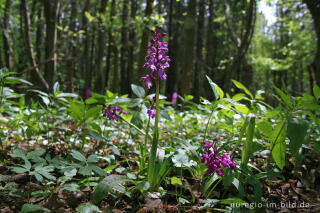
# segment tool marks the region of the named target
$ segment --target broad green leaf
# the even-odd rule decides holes
[[[101,212],[97,206],[90,203],[85,203],[87,204],[83,204],[77,207],[76,210],[77,212],[82,213],[99,213]]]
[[[249,100],[244,93],[238,93],[232,97],[232,100],[237,101],[244,100],[242,99],[246,100]]]
[[[97,106],[93,107],[86,111],[85,116],[86,119],[91,118],[93,118],[98,115],[102,113],[102,106],[98,105],[100,106]]]
[[[171,184],[175,185],[174,184],[182,185],[182,183],[181,179],[176,177],[172,177],[171,180]]]
[[[112,175],[105,177],[98,185],[93,194],[93,201],[96,203],[100,202],[104,197],[111,189],[117,185],[125,182],[128,181],[128,178],[124,176],[120,175]]]
[[[320,97],[320,89],[318,85],[314,85],[313,90],[314,95],[316,99],[319,99]]]
[[[52,166],[43,166],[45,167],[40,166],[38,167],[36,167],[35,170],[37,172],[46,178],[50,180],[56,180],[56,178],[51,174],[49,173],[54,171],[54,167]]]
[[[290,140],[289,147],[292,154],[295,155],[297,154],[304,141],[305,135],[306,137],[308,127],[308,123],[305,121],[300,119],[294,118],[289,118],[288,120],[287,135]]]
[[[84,166],[80,167],[80,168],[78,172],[83,175],[86,176],[90,176],[92,173],[92,168],[89,166]]]
[[[71,153],[72,157],[82,162],[86,162],[86,158],[79,152],[75,150],[72,150]]]
[[[44,212],[51,212],[50,210],[39,205],[31,204],[25,204],[22,206],[21,213],[40,212],[38,211]]]
[[[284,169],[283,168],[285,164],[286,146],[285,141],[286,125],[286,121],[283,121],[277,125],[273,131],[272,136],[272,142],[271,146],[272,152],[272,156],[276,163],[280,169]]]
[[[277,93],[283,101],[285,105],[291,109],[293,108],[293,104],[291,100],[290,101],[290,96],[286,95],[283,91],[276,87],[274,87]]]
[[[131,88],[133,92],[137,97],[142,98],[145,96],[145,91],[143,87],[138,86],[134,84],[131,84]]]
[[[80,120],[82,120],[84,118],[85,108],[83,104],[84,103],[76,102],[71,102],[70,104],[70,108],[72,112],[72,116],[77,119]]]
[[[20,78],[14,77],[7,77],[5,80],[5,84],[26,84],[32,86],[33,84],[26,80]]]
[[[24,150],[19,148],[18,148],[14,150],[13,151],[11,155],[12,157],[16,158],[20,158],[25,159],[26,158],[26,154]]]
[[[27,155],[27,159],[31,159],[35,157],[39,157],[43,155],[45,152],[45,150],[44,149],[40,149],[38,150],[29,152]]]
[[[272,134],[272,126],[270,122],[266,120],[263,120],[263,121],[257,124],[257,129],[261,131],[266,137],[271,138]]]
[[[99,160],[97,155],[93,154],[89,156],[87,160],[88,163],[95,163],[99,161],[97,160]]]
[[[64,175],[70,177],[72,177],[76,175],[77,173],[77,169],[76,168],[70,167],[70,169],[64,171]]]
[[[255,117],[251,117],[250,120],[247,131],[246,137],[246,141],[244,142],[244,146],[242,152],[242,164],[247,164],[249,159],[253,153],[253,142],[252,142],[254,134],[255,124]]]
[[[28,171],[26,168],[18,167],[11,167],[11,171],[15,172],[16,173],[24,173]]]
[[[222,89],[216,84],[212,81],[210,77],[206,75],[206,77],[212,89],[216,99],[217,101],[220,97],[221,100],[224,96],[224,93]]]
[[[78,184],[70,183],[72,184],[68,184],[62,187],[64,188],[61,189],[70,191],[75,192],[80,192],[80,186]]]
[[[246,94],[250,96],[251,99],[253,99],[253,96],[251,92],[241,83],[235,80],[232,80],[232,81],[238,89],[239,89],[243,90]]]

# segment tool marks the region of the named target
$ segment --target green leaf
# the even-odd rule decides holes
[[[318,85],[314,85],[313,90],[314,95],[316,99],[319,99],[320,97],[320,89]]]
[[[97,213],[101,212],[97,206],[90,203],[85,203],[87,204],[83,204],[77,207],[76,210],[77,212],[82,213]]]
[[[28,171],[26,168],[18,167],[11,167],[11,171],[15,172],[16,173],[24,173]]]
[[[45,167],[40,166],[38,167],[36,167],[35,170],[37,172],[46,178],[50,180],[56,180],[56,178],[51,174],[49,173],[53,171],[54,171],[54,167],[52,166],[43,166]]]
[[[27,159],[32,159],[33,158],[42,156],[45,152],[45,150],[44,149],[40,149],[38,150],[29,152],[27,155]]]
[[[293,103],[291,101],[289,96],[287,95],[281,90],[276,87],[274,87],[276,91],[280,97],[283,101],[286,106],[292,109],[293,107]]]
[[[298,152],[304,141],[305,135],[306,137],[308,127],[308,123],[305,121],[300,119],[294,118],[289,118],[288,120],[287,135],[290,140],[289,147],[292,154],[294,155],[298,154]]]
[[[171,184],[175,184],[182,185],[182,183],[181,179],[180,179],[176,177],[172,177],[171,180]]]
[[[70,167],[70,169],[64,171],[64,175],[70,177],[72,177],[76,175],[77,173],[77,169],[75,168]]]
[[[99,160],[97,155],[93,154],[89,156],[87,160],[88,163],[95,163],[99,161],[97,160]]]
[[[19,148],[18,148],[14,150],[13,151],[11,155],[12,157],[16,158],[20,158],[25,159],[26,158],[26,154],[24,150]]]
[[[52,212],[50,210],[39,205],[31,204],[25,204],[22,206],[21,213],[37,212],[36,211]]]
[[[28,81],[25,80],[20,78],[14,77],[8,77],[6,78],[4,83],[7,84],[26,84],[32,86],[33,84]]]
[[[179,197],[178,200],[180,204],[185,205],[183,204],[188,204],[191,203],[187,200],[181,197]]]
[[[131,88],[133,92],[137,97],[142,98],[145,96],[145,91],[143,87],[138,86],[134,84],[131,84]]]
[[[276,163],[280,169],[284,169],[283,168],[285,164],[286,146],[285,141],[286,125],[286,121],[283,121],[277,125],[273,131],[272,136],[272,145],[271,143],[272,151],[272,156]]]
[[[242,164],[247,164],[249,159],[253,153],[253,140],[255,125],[255,117],[251,117],[250,120],[247,131],[246,137],[246,141],[244,143],[244,147],[242,151]]]
[[[211,87],[215,96],[216,100],[220,99],[218,98],[222,99],[224,97],[224,93],[222,89],[216,84],[212,81],[210,77],[206,75],[207,80],[208,80]]]
[[[100,202],[104,197],[111,189],[117,185],[125,182],[128,181],[128,178],[124,176],[120,175],[112,175],[105,177],[98,185],[93,194],[93,201],[96,203]]]
[[[80,120],[82,120],[84,118],[85,108],[83,104],[84,103],[76,102],[71,102],[70,104],[70,108],[72,112],[72,116],[77,119]]]
[[[253,99],[253,95],[252,94],[243,84],[235,80],[232,80],[232,81],[235,85],[237,88],[242,90],[248,95],[252,98],[250,99]]]
[[[86,111],[85,117],[86,119],[91,118],[93,118],[99,114],[103,113],[102,112],[102,106],[98,105],[100,106],[97,106],[93,107]]]
[[[79,96],[77,94],[71,93],[61,93],[57,95],[56,98],[67,98],[68,97],[72,98],[76,98]]]
[[[72,157],[82,162],[86,162],[86,158],[79,152],[75,150],[72,150],[71,153]]]
[[[75,192],[80,192],[80,186],[77,184],[72,183],[70,184],[65,185],[62,189],[65,190]]]

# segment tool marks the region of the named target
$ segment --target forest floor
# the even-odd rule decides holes
[[[10,138],[11,145],[3,148],[8,152],[2,152],[1,158],[5,159],[0,165],[0,181],[3,183],[0,191],[0,212],[6,213],[13,212],[19,212],[23,204],[28,203],[41,205],[55,212],[75,212],[76,207],[91,201],[92,195],[92,187],[84,186],[79,190],[67,190],[64,188],[65,184],[57,182],[50,185],[44,185],[37,181],[34,176],[30,176],[26,173],[16,174],[11,171],[9,167],[19,164],[16,158],[11,157],[13,145],[23,149],[27,152],[29,150],[35,150],[45,147],[52,156],[67,156],[71,151],[66,144],[57,144],[48,146],[41,143],[29,145],[25,143],[19,143],[14,137]],[[319,195],[320,185],[320,155],[308,149],[304,149],[306,158],[301,165],[293,170],[293,168],[285,167],[282,172],[283,178],[267,178],[262,181],[263,187],[263,191],[262,199],[266,202],[262,203],[247,203],[247,209],[257,212],[320,212],[320,199]],[[147,197],[140,193],[136,193],[131,198],[115,190],[102,200],[98,208],[104,212],[112,212],[116,213],[125,212],[151,212],[155,211],[176,212],[180,211],[185,212],[219,212],[224,209],[227,205],[219,204],[211,208],[204,209],[203,205],[206,201],[201,195],[201,183],[193,179],[188,172],[183,172],[182,177],[182,182],[191,186],[189,192],[184,189],[182,193],[184,197],[190,200],[194,196],[194,204],[182,204],[177,201],[174,187],[166,183],[166,190],[173,193],[168,193],[161,198]],[[132,156],[121,155],[117,157],[116,161],[121,163],[123,167],[131,167],[132,170],[139,170]],[[267,160],[266,156],[260,155],[256,155],[251,164],[259,169],[264,170],[267,165]],[[231,187],[227,193],[221,183],[215,189],[213,194],[218,200],[226,194],[233,194]],[[92,140],[91,142],[96,148],[100,148],[100,142]],[[245,193],[253,193],[253,189],[250,186],[245,188]],[[99,162],[99,167],[105,167],[103,163]],[[81,180],[81,177],[75,177],[74,180]],[[239,205],[239,210],[244,208]],[[91,150],[83,150],[87,153]],[[131,188],[130,184],[125,187]],[[114,143],[118,143],[115,139]]]

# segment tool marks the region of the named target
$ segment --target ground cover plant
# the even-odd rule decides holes
[[[85,99],[73,93],[62,92],[58,83],[54,85],[53,93],[47,93],[34,89],[29,90],[24,93],[16,93],[9,86],[15,84],[32,84],[27,81],[14,77],[14,73],[4,68],[0,71],[1,89],[1,160],[0,193],[1,201],[0,208],[2,212],[161,212],[260,212],[285,210],[310,211],[319,211],[319,166],[320,108],[319,103],[320,89],[316,84],[313,88],[313,93],[294,97],[274,86],[274,97],[278,100],[275,106],[268,105],[264,100],[264,91],[259,90],[254,94],[241,83],[233,79],[233,84],[238,92],[233,95],[225,92],[207,76],[208,86],[212,91],[212,100],[201,98],[201,103],[194,103],[191,95],[181,96],[175,92],[171,98],[160,94],[160,80],[167,80],[166,70],[170,65],[170,59],[166,54],[169,45],[162,40],[166,35],[161,28],[156,28],[152,34],[145,65],[149,71],[141,80],[147,89],[132,83],[131,88],[134,95],[132,98],[107,90],[105,94],[99,94],[87,89]],[[155,86],[155,94],[150,94],[153,86]]]

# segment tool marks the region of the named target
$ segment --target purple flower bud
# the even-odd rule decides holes
[[[86,91],[86,99],[89,99],[91,96],[91,91],[92,90],[88,89]]]

